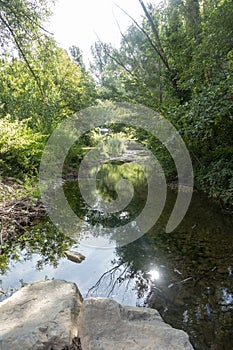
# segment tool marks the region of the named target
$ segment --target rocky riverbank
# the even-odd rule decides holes
[[[43,349],[50,350],[116,350],[155,350],[189,350],[193,349],[185,332],[173,328],[163,321],[157,310],[145,308],[123,306],[113,300],[105,298],[91,298],[83,299],[76,285],[65,281],[53,280],[34,283],[22,288],[0,304],[0,350],[39,350]]]

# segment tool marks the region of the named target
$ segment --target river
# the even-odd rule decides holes
[[[6,293],[1,295],[2,300],[21,286],[35,281],[55,278],[75,282],[84,297],[91,296],[110,297],[123,304],[157,308],[164,320],[173,326],[185,330],[189,335],[195,350],[233,350],[233,218],[202,193],[194,191],[191,204],[183,221],[172,233],[166,233],[165,228],[176,198],[176,191],[168,190],[166,202],[162,215],[151,230],[135,241],[123,246],[108,248],[92,247],[85,235],[85,229],[78,240],[74,242],[56,229],[48,217],[39,222],[15,243],[11,247],[8,256],[1,260],[1,289]],[[135,191],[132,201],[119,215],[113,215],[103,218],[98,210],[89,210],[82,199],[77,181],[66,181],[63,186],[69,204],[76,213],[95,228],[92,232],[86,227],[87,235],[99,236],[99,220],[113,228],[123,223],[132,222],[145,205],[147,193],[147,182],[140,169],[136,168],[134,163],[128,164],[104,164],[97,180],[100,193],[106,199],[116,198],[116,194],[113,183],[123,174],[133,183]],[[80,265],[67,259],[63,254],[66,249],[81,252],[86,258]]]

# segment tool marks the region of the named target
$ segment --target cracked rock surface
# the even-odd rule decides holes
[[[50,280],[31,284],[22,288],[7,299],[0,303],[0,350],[66,350],[70,349],[95,350],[142,350],[193,350],[187,334],[183,331],[175,329],[163,321],[157,310],[147,308],[123,306],[113,300],[105,298],[89,298],[84,300],[75,284],[60,280]]]

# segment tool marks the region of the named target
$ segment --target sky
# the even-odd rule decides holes
[[[123,33],[129,27],[132,22],[122,11],[117,8],[116,3],[138,21],[140,21],[143,11],[138,0],[57,0],[53,9],[53,14],[50,20],[49,30],[53,32],[58,45],[68,50],[70,46],[74,45],[79,47],[83,53],[85,63],[88,64],[89,59],[91,59],[91,53],[90,48],[99,37],[104,42],[111,42],[113,46],[118,47],[120,42],[121,36],[117,23],[118,22]],[[157,0],[151,0],[152,3]],[[146,4],[148,1],[144,1]]]

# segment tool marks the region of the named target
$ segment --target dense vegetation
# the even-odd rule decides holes
[[[169,119],[177,128],[188,146],[193,162],[195,170],[196,184],[212,196],[232,203],[233,187],[233,151],[232,138],[233,116],[233,77],[232,73],[233,65],[233,4],[231,0],[186,0],[172,0],[168,2],[161,2],[160,6],[145,6],[143,2],[139,0],[145,15],[142,23],[134,22],[127,32],[122,34],[121,48],[115,49],[106,43],[98,42],[94,45],[93,50],[95,61],[91,69],[99,83],[98,93],[103,98],[110,98],[116,101],[126,101],[140,103],[159,111]]]
[[[233,156],[232,137],[233,115],[233,21],[233,0],[170,0],[162,3],[158,6],[145,4],[139,0],[144,17],[141,23],[134,21],[126,33],[122,33],[121,47],[117,50],[108,44],[97,41],[93,47],[93,61],[90,72],[84,67],[80,51],[77,47],[72,47],[69,56],[63,49],[59,48],[50,34],[44,28],[46,20],[50,14],[50,0],[1,0],[0,5],[0,145],[0,177],[13,176],[24,179],[37,173],[41,155],[46,141],[53,130],[60,122],[74,113],[101,100],[124,101],[142,104],[159,111],[173,123],[182,135],[189,149],[194,165],[196,184],[210,195],[227,203],[232,203],[233,181]],[[135,135],[142,140],[147,140],[148,146],[154,149],[158,147],[157,141],[139,131]],[[167,157],[160,146],[161,159]],[[173,167],[166,172],[172,176]]]
[[[0,69],[0,152],[1,156],[0,167],[0,176],[14,176],[24,179],[29,176],[36,175],[45,143],[54,128],[65,118],[79,110],[93,103],[95,88],[93,81],[88,72],[84,70],[83,65],[77,59],[78,48],[73,47],[71,51],[73,56],[69,56],[64,50],[59,47],[51,36],[43,27],[43,23],[49,15],[49,1],[39,0],[26,1],[22,0],[14,0],[10,2],[6,1],[0,1],[0,23],[1,31],[0,42],[1,46]]]

